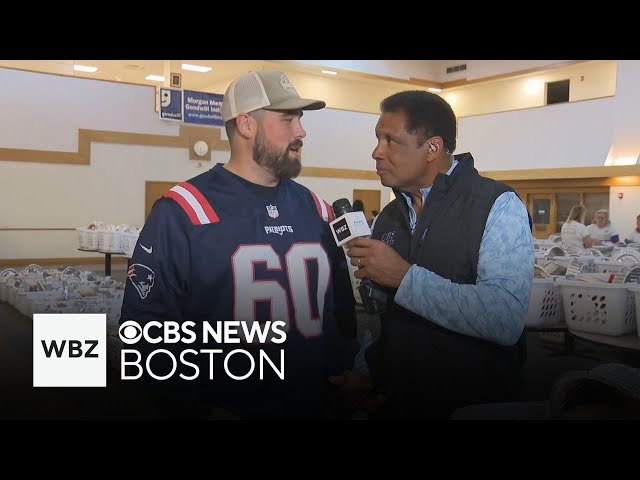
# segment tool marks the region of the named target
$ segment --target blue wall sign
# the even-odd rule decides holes
[[[182,91],[178,89],[160,88],[159,96],[160,98],[160,108],[159,110],[161,119],[179,121],[183,121],[183,116]]]
[[[221,107],[223,98],[223,94],[216,94],[196,91],[184,90],[183,94],[184,102],[184,123],[190,123],[217,126],[224,126],[224,122],[221,115]]]

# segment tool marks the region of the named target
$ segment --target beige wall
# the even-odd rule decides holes
[[[574,101],[615,95],[617,61],[589,61],[519,77],[472,84],[460,87],[446,89],[440,94],[446,98],[452,94],[458,97],[453,107],[459,117],[543,106],[544,104],[544,89],[532,96],[525,94],[525,83],[532,78],[547,82],[571,78],[570,100]],[[340,76],[334,77],[300,72],[284,64],[278,67],[288,74],[301,96],[324,99],[330,108],[360,112],[379,113],[379,104],[382,99],[399,91],[426,88],[415,84]],[[212,84],[205,90],[214,93],[224,93],[232,79]],[[468,64],[473,68],[473,61]]]
[[[636,226],[636,218],[640,213],[640,187],[633,187],[629,186],[621,187],[611,187],[609,204],[610,214],[610,220],[620,235],[620,239],[623,240],[632,233]],[[623,199],[619,198],[619,193],[623,193]]]
[[[298,92],[302,97],[323,99],[329,108],[359,112],[378,113],[380,101],[387,96],[402,90],[418,88],[404,83],[368,80],[339,77],[322,76],[298,72],[283,65],[281,70],[286,72]],[[215,93],[224,93],[232,79],[226,81],[212,85],[206,90]]]
[[[152,138],[177,138],[181,123],[160,120],[154,109],[153,87],[108,82],[11,70],[0,69],[0,103],[3,113],[0,117],[0,145],[5,160],[0,161],[0,259],[84,257],[96,255],[77,251],[75,227],[84,226],[95,220],[116,224],[124,223],[139,226],[144,223],[144,201],[145,181],[182,181],[211,168],[215,162],[227,162],[229,151],[214,150],[211,161],[197,162],[189,159],[189,148],[157,145]],[[374,170],[371,154],[375,140],[373,129],[378,115],[326,108],[319,111],[307,112],[302,122],[308,132],[303,151],[304,167]],[[298,180],[329,202],[342,197],[351,198],[353,189],[381,189],[383,199],[389,196],[373,172],[372,179],[352,178],[342,179],[302,176]],[[36,163],[42,156],[66,152],[77,155],[79,129],[114,132],[124,143],[91,142],[89,164]],[[146,144],[126,144],[127,135],[146,134],[152,137]]]
[[[149,180],[181,181],[209,168],[213,163],[189,161],[189,149],[170,146],[100,143],[91,144],[91,163],[87,165],[46,164],[7,158],[0,165],[0,258],[68,257],[86,255],[75,250],[74,231],[9,231],[16,228],[71,228],[87,224],[93,220],[140,225],[144,217],[144,181]],[[636,151],[640,119],[637,88],[640,77],[640,61],[619,61],[616,96],[585,101],[489,115],[477,115],[460,118],[459,151],[471,151],[477,158],[481,170],[525,169],[543,165],[550,167],[601,166],[609,143]],[[77,152],[79,128],[167,137],[178,136],[179,124],[160,120],[154,110],[153,87],[140,86],[0,69],[0,103],[3,113],[0,117],[0,149],[19,149],[37,159],[39,150],[54,152]],[[378,117],[378,101],[386,95],[409,87],[405,84],[376,86],[371,82],[351,80],[339,82],[314,75],[292,74],[292,79],[303,96],[327,98],[330,108],[305,114],[303,122],[308,133],[303,152],[304,167],[353,169],[370,171],[374,179],[368,180],[362,175],[347,179],[300,177],[300,181],[329,201],[350,196],[353,189],[381,189],[381,199],[389,198],[389,192],[376,180],[371,152],[376,143],[373,129]],[[585,82],[600,74],[611,87],[612,76],[586,64],[572,74],[585,73]],[[229,152],[215,150],[212,161],[226,161]],[[501,93],[509,91],[506,84],[489,95],[499,102]],[[369,110],[369,113],[349,111],[345,108]],[[480,85],[477,97],[487,96]]]
[[[451,102],[457,116],[461,117],[536,107],[545,105],[545,91],[543,86],[536,94],[526,94],[526,84],[532,80],[538,80],[542,86],[546,83],[566,79],[571,79],[570,96],[570,101],[574,101],[615,95],[617,61],[591,61],[577,64],[562,68],[515,78],[468,85],[444,90],[441,95]],[[455,96],[455,100],[451,101],[451,95]]]

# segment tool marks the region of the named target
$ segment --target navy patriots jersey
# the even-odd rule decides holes
[[[120,322],[134,320],[142,324],[152,320],[194,321],[198,332],[200,323],[233,320],[250,322],[285,321],[287,338],[284,344],[247,344],[219,345],[209,342],[202,348],[223,348],[226,352],[235,348],[264,350],[275,363],[279,364],[281,348],[285,351],[285,380],[280,380],[265,367],[265,379],[252,378],[242,381],[229,380],[222,368],[223,356],[214,356],[214,379],[208,379],[208,356],[201,354],[200,384],[205,383],[208,401],[243,416],[314,416],[322,414],[326,392],[327,376],[351,367],[356,350],[354,300],[344,253],[334,242],[328,224],[333,218],[330,205],[306,188],[291,180],[279,182],[273,200],[267,200],[244,181],[218,164],[210,170],[174,187],[155,203],[130,261]],[[238,355],[233,355],[238,372],[247,372]]]

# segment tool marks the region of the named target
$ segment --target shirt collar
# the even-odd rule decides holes
[[[433,185],[420,189],[422,197],[423,206],[429,193]],[[412,197],[407,193],[400,191],[405,200],[411,210],[413,210],[412,201]],[[459,161],[453,158],[452,163],[450,167],[446,173],[447,176],[451,175],[456,166],[458,165]]]

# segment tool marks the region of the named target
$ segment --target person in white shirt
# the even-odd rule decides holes
[[[633,232],[632,231],[630,235],[629,234],[625,240],[625,243],[640,243],[640,216],[639,214],[636,218],[636,227]]]
[[[589,234],[594,241],[606,241],[616,243],[619,241],[619,236],[617,230],[613,227],[609,218],[609,211],[604,209],[596,211],[594,223],[587,227]]]
[[[569,249],[581,250],[587,248],[591,248],[593,244],[593,241],[584,223],[584,219],[586,214],[586,208],[581,205],[575,205],[572,208],[566,221],[561,228],[561,236],[563,245]]]

